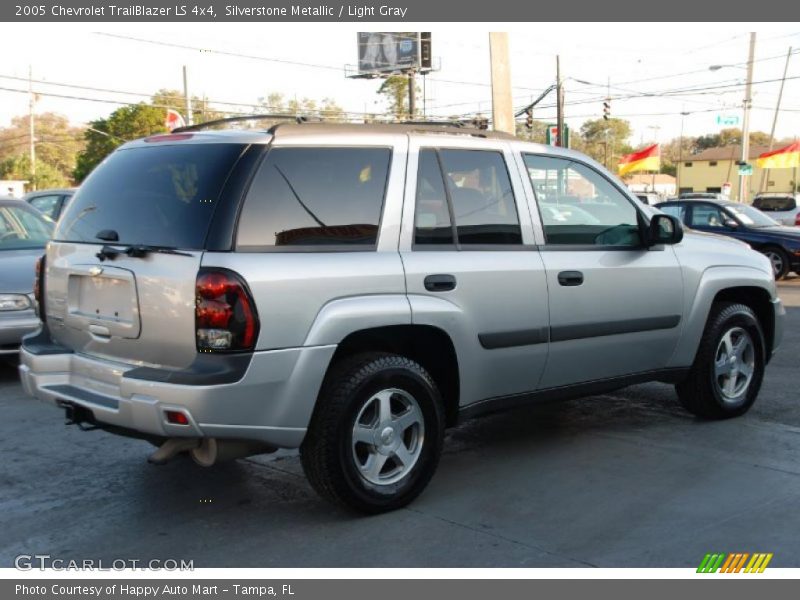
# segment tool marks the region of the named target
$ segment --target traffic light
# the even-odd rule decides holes
[[[526,111],[526,127],[529,131],[533,129],[533,112],[532,108],[528,108]]]
[[[603,103],[603,116],[604,120],[609,120],[611,112],[611,106],[610,102],[611,102],[610,98],[606,98],[606,99]]]

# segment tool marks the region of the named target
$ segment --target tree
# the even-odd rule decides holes
[[[56,167],[44,161],[36,160],[36,174],[32,175],[30,155],[22,153],[8,158],[0,162],[0,179],[11,179],[28,181],[30,186],[34,189],[42,189],[64,187],[70,185],[70,180]]]
[[[516,124],[515,135],[519,138],[524,140],[542,144],[546,143],[546,137],[547,123],[543,121],[533,120],[532,129],[527,128],[524,122],[517,122]],[[458,120],[457,116],[454,120]]]
[[[573,148],[583,152],[598,161],[607,165],[612,170],[616,168],[618,156],[632,152],[632,147],[626,142],[631,135],[631,126],[627,120],[612,118],[607,120],[603,119],[588,120],[580,127],[580,136],[574,136],[571,142]]]
[[[305,97],[299,99],[295,98],[287,101],[283,94],[273,92],[266,96],[259,98],[259,103],[255,108],[256,112],[302,116],[336,122],[345,121],[346,117],[344,110],[332,98],[326,97],[319,101]],[[260,127],[261,122],[257,122]]]
[[[715,134],[708,134],[698,137],[696,145],[698,152],[713,147],[724,147],[737,145],[741,145],[742,141],[742,130],[738,128],[726,128]],[[750,145],[757,146],[765,146],[769,144],[770,135],[760,131],[754,131],[749,133],[749,139]]]
[[[177,90],[165,89],[160,89],[151,97],[151,103],[155,106],[172,108],[177,111],[186,118],[186,96],[181,92]],[[208,101],[204,98],[202,99],[196,96],[191,96],[192,117],[195,124],[223,118],[226,113],[210,108]]]
[[[54,176],[68,184],[72,177],[72,172],[75,167],[75,158],[77,153],[82,150],[84,144],[82,128],[70,126],[67,118],[59,114],[49,112],[35,115],[35,148],[37,175],[41,167],[45,173],[50,166],[55,170]],[[29,119],[28,115],[12,117],[10,127],[0,128],[0,163],[29,152],[30,138]],[[30,165],[29,159],[25,164]]]
[[[681,159],[686,159],[696,151],[697,143],[697,139],[690,136],[686,136],[675,138],[661,145],[661,172],[669,175],[676,176],[677,172],[677,166]]]
[[[114,111],[108,118],[92,121],[84,134],[86,142],[86,148],[77,156],[77,163],[74,173],[75,180],[79,182],[83,181],[93,169],[99,163],[118,146],[127,141],[159,133],[165,132],[165,109],[141,103],[136,105],[125,106]]]
[[[384,96],[388,104],[388,112],[391,112],[397,120],[407,119],[414,116],[409,114],[408,92],[409,84],[409,80],[406,76],[398,75],[393,75],[386,78],[377,91],[378,94]],[[417,85],[415,94],[419,95],[420,89]]]

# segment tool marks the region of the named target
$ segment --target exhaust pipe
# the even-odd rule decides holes
[[[200,466],[209,467],[217,463],[258,454],[275,452],[276,448],[259,442],[240,440],[233,440],[210,438],[202,438],[200,443],[190,450],[191,458]]]
[[[197,438],[169,438],[159,448],[148,457],[148,462],[157,465],[162,465],[167,463],[179,453],[196,448],[200,442]]]

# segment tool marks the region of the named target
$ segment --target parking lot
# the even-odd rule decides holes
[[[693,567],[708,552],[773,552],[772,566],[800,567],[800,404],[797,393],[798,355],[800,348],[800,277],[780,284],[788,315],[784,344],[768,369],[759,400],[746,417],[722,422],[700,422],[681,409],[670,385],[648,384],[581,400],[522,409],[468,422],[449,432],[441,465],[429,488],[407,509],[367,519],[333,508],[318,498],[305,480],[295,452],[255,457],[205,470],[182,458],[159,468],[146,463],[149,444],[65,426],[59,411],[23,396],[13,365],[0,365],[0,450],[4,459],[0,475],[0,565],[9,567],[17,554],[46,554],[65,559],[193,559],[195,567],[296,567],[307,566],[404,567],[496,566],[501,567]]]

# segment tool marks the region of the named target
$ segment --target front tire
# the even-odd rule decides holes
[[[741,415],[748,411],[756,399],[762,383],[765,365],[765,344],[762,329],[756,316],[751,308],[740,303],[720,302],[713,305],[690,373],[686,380],[675,386],[680,402],[688,411],[697,416],[710,419],[723,419]]]
[[[325,499],[361,512],[374,514],[394,510],[407,504],[419,495],[429,482],[438,464],[444,437],[444,419],[440,394],[434,381],[423,367],[406,357],[382,353],[368,353],[348,358],[335,365],[326,378],[305,439],[301,447],[301,458],[304,470],[312,486]]]

